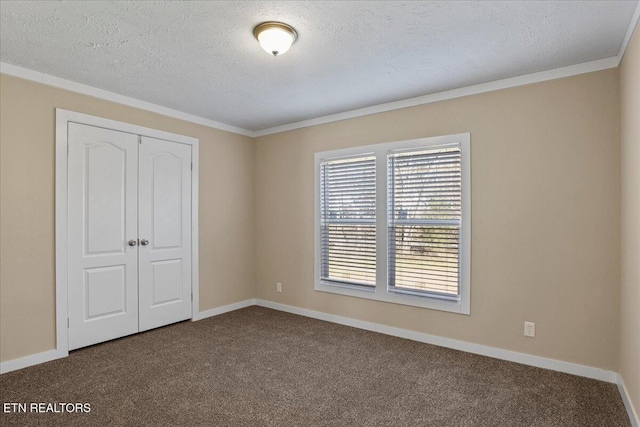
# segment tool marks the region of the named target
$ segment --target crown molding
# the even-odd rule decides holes
[[[292,130],[354,118],[425,104],[468,96],[556,79],[618,67],[618,57],[610,57],[602,59],[544,71],[494,81],[411,98],[343,112],[274,127],[254,132],[254,137],[259,137]]]
[[[617,57],[618,59],[618,65],[620,64],[623,58],[627,48],[632,38],[638,23],[640,19],[640,1],[636,4],[636,8],[630,22],[626,33],[621,46]]]
[[[104,90],[2,62],[0,62],[0,73],[6,74],[110,101],[194,123],[254,138],[317,125],[323,124],[415,106],[510,88],[604,70],[617,67],[619,63],[619,56],[607,58],[514,77],[489,82],[406,99],[338,113],[255,131],[240,128],[183,112]],[[636,23],[639,9],[637,8],[634,17]]]
[[[0,73],[36,82],[50,86],[67,90],[125,105],[163,115],[221,130],[250,137],[254,137],[254,132],[249,130],[229,125],[209,119],[137,99],[79,83],[36,71],[6,63],[0,61]]]

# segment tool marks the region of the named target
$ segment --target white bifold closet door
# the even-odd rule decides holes
[[[74,349],[191,318],[191,146],[149,138],[127,133],[73,123],[68,124],[69,159],[68,164],[68,283],[69,349]]]
[[[70,123],[68,129],[69,154],[68,159],[68,283],[69,347],[73,349],[138,332],[138,246],[129,246],[127,241],[138,239],[138,136],[99,128]]]
[[[139,302],[139,329],[143,331],[178,321],[191,318],[191,146],[146,137],[142,137],[140,146],[139,191],[139,232],[141,243],[139,250],[139,275],[140,279]]]

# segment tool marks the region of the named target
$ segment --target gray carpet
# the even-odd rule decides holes
[[[101,426],[116,425],[139,426],[399,426],[630,426],[616,385],[438,347],[257,307],[252,307],[197,322],[185,322],[76,351],[66,358],[0,376],[1,402],[89,402],[92,412],[69,414],[0,413],[1,426],[20,425]]]

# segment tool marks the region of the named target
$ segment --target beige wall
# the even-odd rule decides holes
[[[253,221],[253,150],[251,138],[225,132],[28,81],[2,75],[0,83],[0,360],[5,361],[55,348],[54,174],[55,108],[61,108],[199,138],[200,142],[199,220],[200,242],[200,309],[204,310],[254,297]]]
[[[620,356],[620,104],[618,70],[615,69],[399,110],[252,139],[3,75],[0,79],[1,232],[0,239],[0,360],[4,361],[54,348],[54,272],[54,108],[58,107],[200,138],[200,286],[201,310],[254,297],[442,336],[617,371],[619,360],[628,372],[639,347],[636,339],[633,352],[627,351],[631,341],[623,338]],[[313,153],[331,149],[462,132],[472,132],[472,315],[466,316],[313,291],[314,248]],[[524,320],[537,322],[537,338],[529,339],[522,334]],[[638,324],[637,314],[623,308],[623,325],[625,314]],[[637,329],[623,327],[623,336],[637,334]],[[275,293],[275,282],[283,282],[283,293]],[[638,182],[637,169],[629,168],[632,179]],[[627,147],[638,159],[637,144]]]
[[[604,71],[383,113],[257,138],[255,153],[255,209],[257,298],[422,332],[617,371],[619,353],[620,157],[618,69]],[[471,316],[392,304],[314,291],[314,153],[339,148],[463,132],[471,132],[472,162],[472,237]],[[523,337],[523,321],[536,321],[537,338]],[[275,282],[283,282],[283,293],[275,293]]]
[[[621,194],[622,200],[621,219],[621,335],[620,372],[636,411],[640,414],[640,31],[637,30],[627,50],[620,69],[622,164],[622,179]]]

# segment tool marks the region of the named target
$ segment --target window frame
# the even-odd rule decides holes
[[[405,305],[470,315],[471,233],[471,161],[470,132],[451,135],[440,136],[376,144],[315,153],[314,209],[315,225],[314,260],[315,270],[314,290],[319,291]],[[460,301],[443,300],[426,294],[418,295],[394,292],[388,285],[388,214],[387,157],[390,152],[406,149],[410,150],[423,148],[432,149],[441,146],[459,146],[461,150],[462,217],[460,228],[459,269]],[[321,234],[320,201],[321,197],[320,184],[320,162],[339,158],[364,156],[372,153],[376,156],[376,287],[365,289],[321,280]]]

